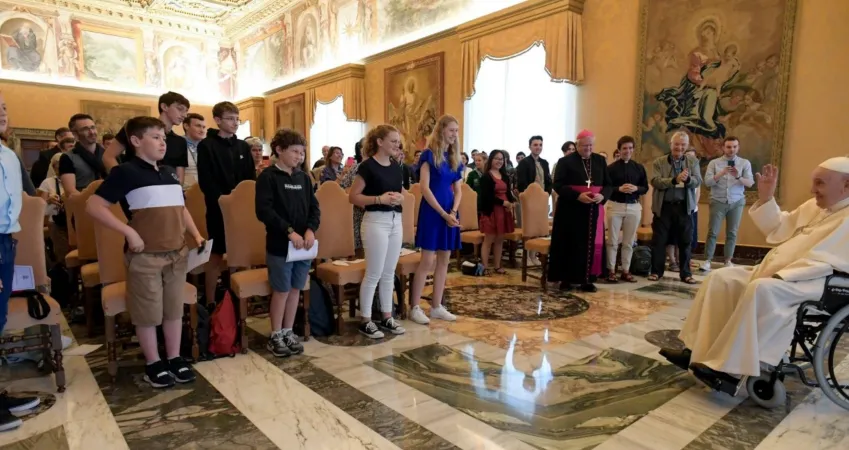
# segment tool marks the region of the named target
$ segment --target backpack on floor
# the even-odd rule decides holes
[[[62,308],[69,306],[72,294],[73,294],[73,286],[68,272],[62,264],[56,264],[49,270],[48,275],[50,279],[50,295]]]
[[[319,337],[332,335],[335,329],[334,305],[331,291],[321,282],[313,278],[310,282],[310,298],[309,313],[310,335]],[[296,316],[296,325],[302,327],[303,321],[302,316],[299,321]],[[303,329],[299,334],[296,330],[297,335],[303,335]]]
[[[223,298],[217,305],[210,319],[209,345],[208,346],[209,352],[213,357],[228,356],[233,356],[241,351],[240,342],[239,324],[237,316],[238,301],[234,301],[234,297],[228,290],[224,294]]]
[[[210,315],[206,307],[199,303],[196,305],[197,311],[197,326],[195,330],[199,351],[199,355],[198,360],[202,361],[213,358],[209,352],[210,324]],[[192,353],[192,344],[188,326],[183,328],[180,353],[182,357],[188,360],[194,360]]]
[[[646,246],[636,246],[633,251],[630,268],[630,273],[634,275],[646,276],[650,273],[652,261],[652,252],[650,247]]]

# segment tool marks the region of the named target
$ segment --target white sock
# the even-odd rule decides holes
[[[292,334],[292,328],[284,328],[281,330],[283,334],[284,335]]]
[[[272,331],[271,336],[272,337],[276,335],[284,333],[283,332],[283,330],[275,330],[277,331]]]

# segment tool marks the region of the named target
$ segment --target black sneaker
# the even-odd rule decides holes
[[[295,355],[303,353],[304,349],[303,345],[299,341],[298,337],[290,330],[283,335],[283,340],[285,344],[293,355]]]
[[[146,365],[145,370],[144,380],[150,384],[153,388],[165,388],[175,386],[175,381],[174,377],[169,370],[168,364],[161,360],[151,364]]]
[[[383,319],[378,325],[379,328],[386,331],[396,335],[400,335],[405,333],[405,329],[392,317],[388,317],[390,318]]]
[[[384,337],[384,333],[380,331],[376,325],[371,321],[365,323],[361,323],[358,328],[359,333],[363,335],[372,339],[380,339]]]
[[[170,372],[174,379],[178,383],[187,383],[195,381],[196,377],[190,364],[186,360],[181,357],[177,357],[168,361]]]
[[[30,410],[36,408],[40,403],[39,397],[33,396],[10,396],[7,392],[3,392],[0,396],[0,411],[8,411],[14,413],[18,413]]]
[[[22,420],[15,416],[5,409],[0,409],[0,432],[14,430],[18,428],[22,425]]]
[[[276,333],[272,333],[267,344],[267,350],[271,352],[274,356],[281,357],[287,357],[292,355],[292,352],[286,344],[284,340],[284,336],[282,332],[278,332]]]
[[[590,283],[586,283],[581,285],[580,290],[583,292],[592,293],[597,292],[597,288],[594,284]]]

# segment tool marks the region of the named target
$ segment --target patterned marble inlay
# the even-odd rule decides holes
[[[40,401],[39,405],[35,408],[26,412],[18,416],[24,421],[30,420],[45,412],[55,405],[56,401],[56,396],[47,392],[35,391],[11,391],[6,394],[10,397],[20,398],[23,397],[38,397]]]
[[[599,444],[693,385],[692,378],[675,367],[655,360],[614,349],[609,349],[555,369],[544,356],[540,367],[526,374],[514,367],[510,351],[503,365],[480,360],[471,354],[438,344],[434,344],[368,362],[370,366],[495,428],[508,431],[524,442],[541,447],[566,445],[571,448],[590,448]]]
[[[10,444],[0,446],[0,450],[69,450],[70,448],[64,428],[60,426]]]
[[[589,304],[584,300],[575,296],[555,290],[544,293],[542,289],[527,286],[507,284],[489,284],[485,285],[470,285],[450,287],[446,291],[451,301],[450,305],[454,314],[481,319],[508,321],[534,321],[566,318],[584,313],[589,308]]]
[[[697,291],[698,291],[698,285],[689,285],[668,277],[664,277],[661,281],[636,289],[637,292],[655,294],[680,298],[687,300],[694,299]]]
[[[360,334],[358,330],[359,319],[352,319],[345,321],[342,335],[334,334],[327,336],[315,336],[314,338],[320,342],[328,345],[348,347],[357,347],[374,345],[386,342],[393,339],[397,336],[384,330],[384,338],[378,339],[373,339]]]
[[[153,389],[144,380],[144,363],[138,348],[125,351],[119,355],[119,372],[115,384],[106,370],[105,348],[101,348],[86,357],[99,386],[130,449],[171,448],[269,449],[277,448],[270,441],[205,379],[199,375],[194,383],[179,385],[169,389]]]
[[[662,349],[667,349],[682,350],[685,348],[685,344],[678,338],[680,330],[655,330],[657,331],[652,331],[645,334],[645,340],[650,343]]]

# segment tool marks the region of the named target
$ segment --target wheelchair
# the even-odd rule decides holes
[[[849,342],[844,342],[839,346],[840,340],[849,330],[849,274],[836,272],[826,278],[826,284],[822,298],[818,300],[803,302],[797,311],[796,324],[793,338],[789,352],[777,366],[761,371],[760,377],[750,377],[745,381],[750,398],[763,408],[774,408],[785,405],[787,393],[783,382],[786,375],[796,374],[802,383],[810,387],[819,387],[825,396],[842,408],[849,410],[849,366],[843,367],[845,380],[841,381],[837,379],[837,369],[849,348]],[[814,379],[809,378],[809,368],[813,371]]]

